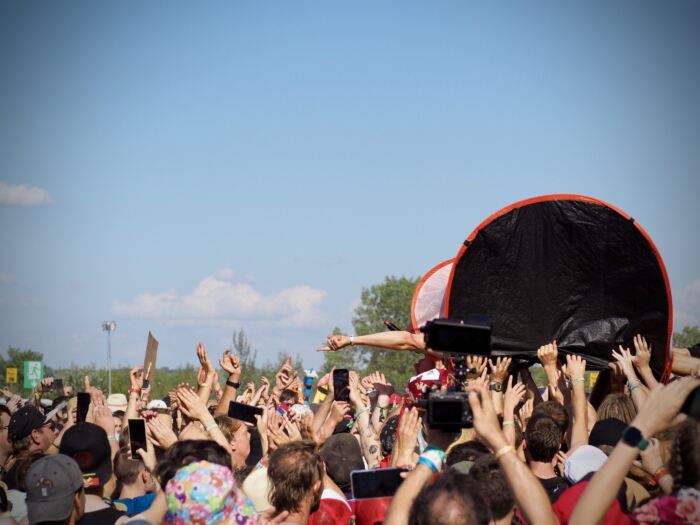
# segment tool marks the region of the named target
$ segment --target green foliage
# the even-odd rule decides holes
[[[387,276],[382,283],[363,289],[361,295],[361,303],[355,310],[355,316],[352,321],[356,336],[386,331],[384,320],[390,320],[402,329],[410,324],[410,309],[411,301],[418,279],[414,278]],[[326,372],[332,367],[355,369],[362,375],[380,370],[397,389],[402,390],[410,377],[415,374],[414,364],[419,360],[419,356],[411,352],[400,352],[372,347],[359,346],[354,348],[347,348],[338,352],[329,352],[325,354],[325,361],[321,371]],[[338,335],[343,333],[336,327],[333,333]]]
[[[8,367],[14,367],[18,369],[18,384],[10,386],[13,391],[18,393],[24,397],[30,396],[31,390],[23,389],[24,375],[24,361],[43,361],[43,354],[29,349],[25,350],[14,347],[9,347],[7,351],[7,357],[0,355],[0,384],[5,387],[5,369]],[[44,371],[45,377],[50,372],[45,366]]]
[[[233,333],[232,344],[233,352],[241,358],[242,368],[241,385],[251,381],[260,386],[260,378],[265,375],[274,387],[274,376],[287,358],[286,354],[278,353],[276,360],[259,365],[256,364],[257,350],[253,349],[247,338],[243,329]],[[68,368],[52,369],[45,368],[45,377],[63,378],[64,384],[71,384],[76,392],[84,390],[84,378],[88,375],[91,385],[98,388],[107,394],[108,390],[108,371],[93,364],[86,365],[71,364]],[[193,351],[191,363],[175,368],[157,367],[151,395],[151,399],[162,398],[180,383],[187,383],[196,387],[199,364]],[[17,387],[22,385],[23,360],[43,360],[43,355],[29,350],[24,351],[16,348],[9,348],[7,358],[0,356],[0,364],[3,372],[5,366],[16,366],[19,371],[19,385],[12,385],[11,389],[24,397],[30,396],[31,392]],[[129,367],[112,368],[112,392],[126,394],[130,386]],[[298,353],[291,362],[303,380],[303,363]],[[209,353],[214,366],[218,369],[220,354]],[[219,381],[222,386],[227,378],[226,373],[219,369]],[[0,380],[0,384],[4,385],[5,377],[3,373]],[[56,397],[56,392],[46,395],[50,398]]]
[[[688,348],[697,344],[700,343],[700,329],[696,326],[691,327],[685,326],[681,332],[673,332],[673,346],[677,348]]]
[[[383,320],[390,320],[402,329],[409,326],[411,320],[410,313],[411,300],[419,279],[414,278],[387,276],[383,283],[362,290],[361,297],[361,304],[355,310],[355,316],[352,321],[357,335],[362,335],[374,333],[386,330]],[[400,352],[370,347],[361,347],[360,354],[366,364],[364,373],[379,371],[383,372],[391,383],[401,391],[411,376],[415,375],[414,364],[419,360],[419,356],[411,352]]]

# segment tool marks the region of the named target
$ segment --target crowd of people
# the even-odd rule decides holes
[[[347,392],[335,392],[332,371],[312,384],[288,359],[273,378],[241,385],[241,360],[227,349],[218,361],[225,382],[201,342],[197,347],[198,374],[160,399],[154,399],[142,365],[130,370],[130,390],[106,395],[86,378],[83,385],[63,385],[63,392],[56,392],[53,378],[44,378],[27,401],[4,388],[5,403],[0,406],[0,524],[254,524],[519,524],[700,524],[700,421],[681,412],[688,397],[698,394],[700,362],[695,352],[683,352],[683,369],[661,384],[650,368],[651,349],[643,337],[613,351],[611,367],[600,374],[594,390],[586,392],[586,360],[559,351],[555,342],[542,346],[537,354],[548,384],[538,389],[526,365],[503,357],[465,356],[466,376],[454,373],[456,358],[427,350],[421,337],[403,331],[359,337],[329,336],[326,351],[351,351],[354,345],[367,344],[423,354],[408,385],[391,385],[379,369],[364,376],[348,370]],[[460,429],[428,425],[426,395],[459,391],[469,406],[470,424]],[[394,494],[354,494],[352,472],[402,468]],[[252,419],[230,417],[231,402],[260,408]],[[145,440],[138,447],[135,421],[143,421]],[[81,409],[78,390],[90,402]]]

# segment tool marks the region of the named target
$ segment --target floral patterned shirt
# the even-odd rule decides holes
[[[700,491],[685,486],[674,495],[666,495],[655,498],[634,510],[630,516],[632,525],[651,525],[655,524],[664,525],[700,525]]]

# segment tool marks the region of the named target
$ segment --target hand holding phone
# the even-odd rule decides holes
[[[333,373],[333,377],[334,399],[337,401],[343,401],[350,402],[349,377],[349,371],[346,369],[335,369]]]
[[[131,455],[132,459],[141,459],[137,452],[140,449],[147,450],[145,420],[141,419],[129,419],[128,423]]]
[[[90,394],[86,392],[78,392],[77,397],[77,422],[85,422],[89,408],[90,402]]]
[[[263,412],[263,408],[253,406],[231,401],[229,404],[228,415],[229,417],[255,425],[256,424],[256,420],[255,416],[258,415],[262,416]]]

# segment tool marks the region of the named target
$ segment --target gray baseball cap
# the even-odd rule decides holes
[[[33,463],[27,472],[26,483],[26,500],[28,512],[28,520],[30,525],[47,521],[59,521],[68,518],[72,510],[74,494],[83,486],[83,476],[77,463],[71,458],[63,454],[47,455]]]

